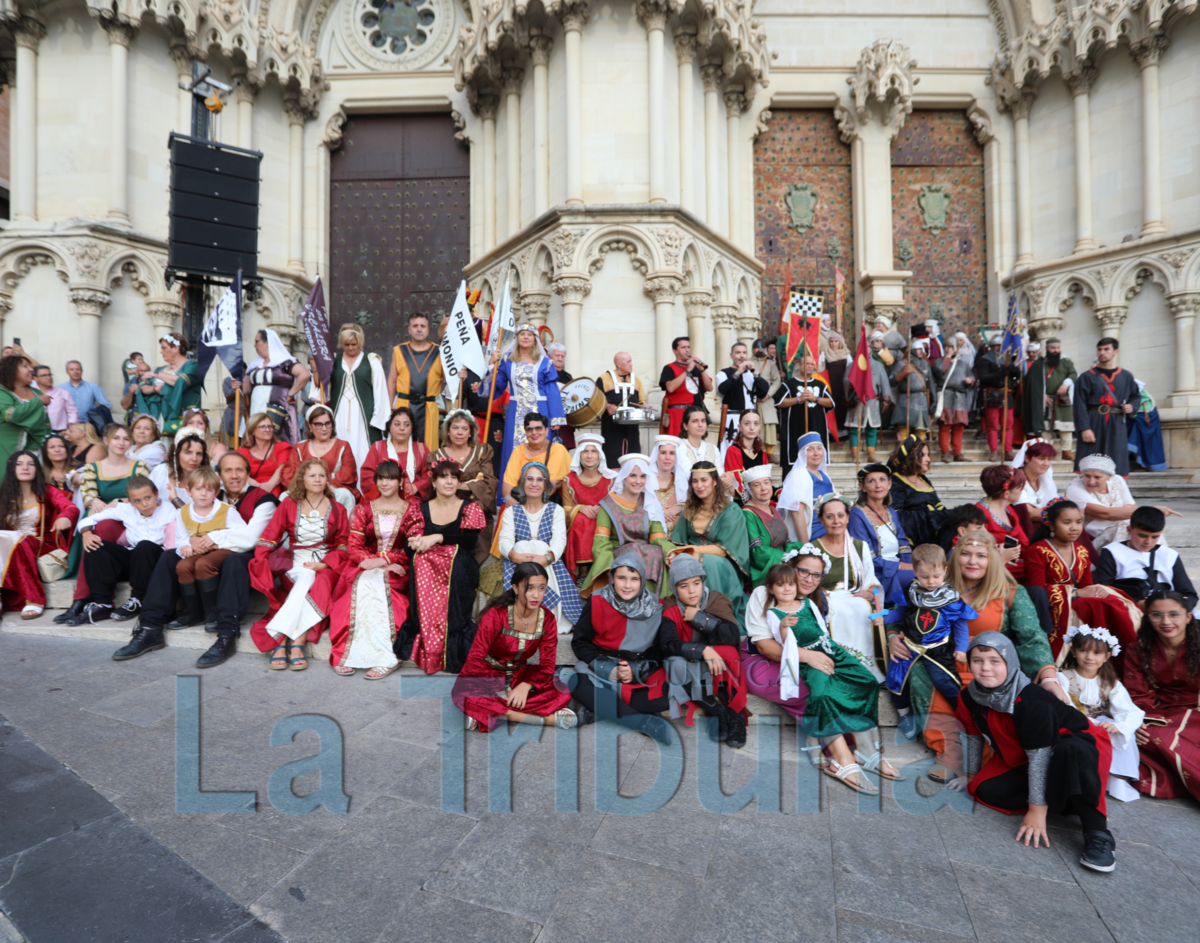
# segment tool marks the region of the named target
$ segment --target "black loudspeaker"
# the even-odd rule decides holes
[[[169,144],[171,157],[171,194],[169,216],[168,272],[176,276],[213,276],[233,278],[240,269],[244,279],[257,278],[257,248],[261,152],[251,151],[172,133]]]

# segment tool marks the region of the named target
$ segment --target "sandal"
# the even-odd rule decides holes
[[[478,729],[479,725],[475,718],[468,716],[466,722],[465,729],[468,731],[473,731]]]
[[[333,669],[336,673],[342,676],[351,676],[356,673],[356,669],[346,666],[342,666],[334,666]]]
[[[828,767],[821,767],[824,773],[842,782],[854,791],[870,795],[878,795],[879,790],[867,778],[857,763],[853,763],[842,766],[830,758]],[[852,781],[849,777],[857,775],[861,779],[862,783]]]
[[[813,766],[819,769],[825,769],[828,763],[828,758],[823,754],[824,747],[818,739],[809,737],[807,747],[801,748],[801,752],[809,755],[809,758]]]
[[[33,604],[28,604],[22,609],[21,616],[22,620],[30,620],[35,619],[42,615],[44,611],[44,606]]]
[[[309,666],[304,644],[288,645],[289,657],[287,658],[288,666],[292,671],[300,671],[304,670]],[[302,654],[294,658],[290,656],[290,651],[299,649]]]
[[[288,664],[285,650],[287,649],[287,644],[280,644],[271,651],[269,657],[269,668],[272,670],[287,670]]]
[[[399,662],[389,666],[379,666],[370,668],[365,675],[366,680],[379,680],[384,679],[399,668]]]
[[[864,770],[874,772],[883,778],[894,781],[906,781],[906,776],[901,773],[885,759],[880,751],[876,750],[869,758],[864,758],[862,754],[856,751],[856,756],[859,760]],[[890,773],[885,770],[885,766],[890,769]]]
[[[952,770],[943,766],[933,766],[927,774],[928,778],[936,783],[947,784],[958,778],[956,773]]]
[[[554,718],[554,724],[557,728],[564,729],[571,729],[576,726],[577,718],[576,713],[566,708],[555,711]]]

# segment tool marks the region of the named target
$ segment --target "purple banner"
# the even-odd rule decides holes
[[[333,366],[333,351],[328,317],[321,279],[318,275],[301,315],[301,319],[312,356],[316,363],[318,378],[322,389],[327,398]]]

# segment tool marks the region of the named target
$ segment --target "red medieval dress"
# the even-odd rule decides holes
[[[47,487],[43,500],[22,508],[16,521],[7,522],[11,528],[0,532],[0,610],[19,610],[28,605],[46,606],[46,592],[38,571],[37,560],[41,556],[55,550],[68,551],[79,516],[79,510],[65,493],[54,487]],[[53,523],[60,518],[67,518],[71,525],[65,532],[53,531]]]
[[[756,453],[748,452],[740,444],[740,436],[730,443],[724,458],[724,468],[726,472],[734,475],[739,491],[743,486],[742,472],[758,467],[770,463],[770,456],[765,448]]]
[[[334,593],[341,571],[345,567],[349,532],[349,520],[344,507],[335,501],[331,501],[324,517],[315,519],[306,516],[298,522],[298,504],[287,499],[280,504],[261,536],[249,569],[252,587],[268,597],[268,612],[252,625],[251,637],[261,652],[268,652],[285,641],[284,635],[275,636],[267,626],[287,602],[294,585],[286,573],[296,565],[313,559],[325,563],[327,568],[316,571],[315,580],[307,592],[305,600],[321,618],[308,632],[307,641],[316,643],[332,609]],[[321,535],[318,539],[308,540],[309,530]],[[279,547],[286,536],[289,547]]]
[[[432,494],[432,475],[428,463],[429,450],[423,443],[413,439],[409,442],[412,457],[413,471],[409,476],[407,468],[410,450],[397,452],[388,437],[378,442],[372,444],[359,471],[359,484],[362,495],[370,501],[380,496],[374,484],[376,468],[384,461],[395,461],[421,500],[428,500]],[[402,493],[406,498],[412,489],[407,485],[402,488]]]
[[[277,441],[269,448],[265,457],[260,459],[253,455],[249,446],[237,449],[238,453],[243,455],[249,464],[251,480],[260,485],[270,479],[278,468],[284,467],[292,450],[292,446],[288,442]],[[284,488],[281,472],[280,483],[270,492],[276,497],[280,497]]]
[[[397,662],[392,647],[398,631],[406,621],[409,609],[407,536],[401,527],[407,508],[392,510],[380,508],[372,501],[358,504],[355,508],[348,541],[347,560],[336,589],[330,621],[331,665],[358,668],[389,667]],[[402,575],[384,568],[361,569],[359,565],[368,558],[382,559],[386,564],[404,567]]]
[[[1057,660],[1068,627],[1072,609],[1083,624],[1109,628],[1122,645],[1121,661],[1129,649],[1136,646],[1136,627],[1124,598],[1116,595],[1104,598],[1071,597],[1072,590],[1093,586],[1091,567],[1092,557],[1081,542],[1073,544],[1074,554],[1069,566],[1048,540],[1041,540],[1029,546],[1023,554],[1025,569],[1023,584],[1028,587],[1042,587],[1046,589],[1056,630],[1050,637],[1052,653]],[[1113,665],[1120,671],[1122,666],[1118,659]]]
[[[446,670],[457,674],[466,661],[476,630],[471,615],[474,609],[479,580],[479,568],[474,552],[479,533],[486,525],[485,513],[475,500],[463,500],[455,520],[445,525],[433,524],[428,501],[411,501],[401,527],[407,538],[441,534],[443,542],[421,553],[410,554],[410,608],[407,620],[396,641],[396,655],[402,659],[410,658],[428,674]]]
[[[572,694],[556,679],[557,625],[553,612],[540,606],[534,625],[525,633],[514,627],[516,620],[512,608],[496,607],[487,611],[481,620],[467,659],[454,686],[452,697],[457,708],[477,721],[481,729],[489,732],[502,722],[509,708],[504,698],[517,684],[528,683],[532,686],[520,713],[546,717],[567,706]]]
[[[1145,724],[1149,734],[1149,742],[1140,746],[1140,780],[1133,784],[1138,791],[1156,798],[1172,799],[1191,795],[1200,801],[1200,675],[1188,676],[1186,644],[1177,652],[1174,663],[1170,662],[1160,642],[1155,639],[1152,664],[1147,671],[1138,643],[1131,646],[1125,659],[1123,681],[1134,704],[1146,712]]]
[[[1023,555],[1029,545],[1030,537],[1017,513],[1011,505],[1006,508],[1008,518],[1003,522],[996,521],[986,503],[982,501],[975,504],[985,515],[985,529],[994,539],[998,548],[1005,549],[1005,537],[1011,537],[1017,540],[1022,553],[1007,565],[1008,572],[1022,585],[1026,584],[1025,575],[1026,563]]]
[[[578,580],[580,576],[588,572],[593,561],[592,547],[597,525],[596,518],[580,513],[580,506],[597,507],[602,499],[607,496],[614,481],[602,475],[594,486],[586,486],[574,471],[568,474],[563,491],[563,504],[567,517],[568,534],[564,557],[564,562],[572,578]]]
[[[682,705],[686,703],[686,723],[691,726],[696,708],[703,706],[695,699],[702,694],[715,694],[723,705],[740,714],[745,710],[747,692],[743,678],[740,650],[740,630],[730,600],[719,592],[709,590],[703,611],[721,620],[716,629],[708,633],[699,632],[685,619],[677,603],[664,611],[657,642],[665,657],[672,716],[679,716]],[[699,653],[710,644],[726,664],[727,670],[713,678]]]
[[[324,462],[329,475],[329,487],[336,489],[342,488],[350,492],[357,503],[362,497],[358,487],[358,471],[352,449],[349,443],[340,439],[335,439],[332,448],[319,458]],[[281,476],[281,485],[285,488],[289,488],[301,463],[314,457],[309,439],[291,448]]]

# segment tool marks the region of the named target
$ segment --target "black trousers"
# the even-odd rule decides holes
[[[108,605],[112,605],[114,589],[117,583],[127,579],[131,583],[132,597],[143,601],[156,566],[163,553],[163,546],[149,541],[141,541],[132,549],[110,541],[104,541],[100,547],[83,555],[83,562],[90,592],[91,601]]]
[[[1049,811],[1055,814],[1078,816],[1084,829],[1103,830],[1107,828],[1106,816],[1098,807],[1097,782],[1101,791],[1105,784],[1098,780],[1096,766],[1096,748],[1090,735],[1069,735],[1063,737],[1055,747],[1046,783],[1046,799]],[[994,808],[1020,810],[1028,805],[1028,768],[1024,766],[1005,771],[982,782],[975,789],[975,798]]]
[[[636,688],[632,694],[628,705],[610,689],[605,690],[602,696],[616,703],[616,716],[621,717],[638,714],[659,714],[668,709],[671,704],[667,695],[656,698],[651,697],[646,688]],[[596,713],[596,689],[591,679],[584,675],[577,675],[577,685],[572,693],[574,698],[586,708]]]
[[[179,586],[175,568],[181,559],[174,550],[162,553],[155,566],[145,595],[142,599],[142,610],[139,622],[143,628],[162,628],[175,618],[176,606],[179,595]]]
[[[229,630],[240,636],[240,623],[249,608],[250,577],[248,567],[254,556],[254,550],[229,555],[221,565],[218,587],[217,604],[217,617],[218,631]]]

